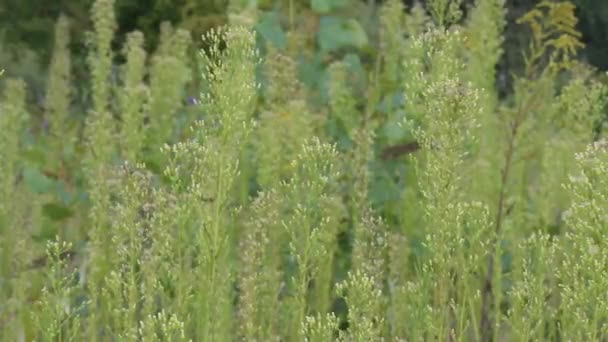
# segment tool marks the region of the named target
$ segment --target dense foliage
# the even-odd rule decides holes
[[[128,32],[117,51],[115,35],[121,30],[114,0],[95,0],[89,13],[93,29],[87,36],[86,80],[75,76],[73,17],[58,16],[45,92],[35,99],[6,64],[0,115],[0,340],[92,341],[382,341],[456,340],[460,341],[539,340],[602,341],[608,339],[608,251],[605,240],[608,223],[608,145],[603,131],[608,91],[596,69],[577,59],[583,44],[572,2],[543,1],[518,17],[517,23],[529,33],[520,68],[512,70],[512,89],[503,94],[498,65],[505,52],[506,0],[477,0],[465,13],[463,0],[433,0],[406,8],[397,0],[387,0],[380,6],[344,0],[291,1],[279,8],[237,0],[225,7],[227,25],[208,30],[200,44],[188,30],[163,22],[154,50],[146,49],[147,31]],[[41,101],[42,113],[32,113],[32,101]],[[204,47],[194,59],[189,51],[199,44]]]

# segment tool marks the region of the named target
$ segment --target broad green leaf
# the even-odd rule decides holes
[[[41,224],[40,228],[32,237],[35,241],[44,243],[55,238],[59,232],[58,230],[59,228],[56,222],[54,222],[51,220],[44,220],[43,224]]]
[[[51,179],[46,176],[37,169],[32,167],[26,166],[23,171],[23,175],[25,183],[33,192],[41,194],[44,193],[49,193],[55,189],[55,182]]]
[[[403,107],[405,103],[405,97],[403,91],[399,90],[391,94],[387,94],[378,105],[377,109],[379,112],[384,114],[389,113]],[[401,113],[398,120],[403,120],[404,113]]]
[[[59,199],[61,199],[62,203],[67,204],[72,203],[74,200],[75,195],[67,189],[66,188],[65,184],[63,182],[57,181],[56,183],[55,190],[56,194]]]
[[[318,38],[318,43],[321,51],[326,53],[348,47],[363,48],[368,44],[368,38],[366,33],[360,23],[356,20],[351,18],[349,19],[327,16],[322,18],[321,17]]]
[[[73,211],[68,207],[58,203],[45,203],[42,209],[45,216],[49,217],[53,220],[58,221],[65,219],[73,215]]]
[[[332,11],[343,7],[347,4],[347,0],[311,0],[311,6],[312,10],[320,14],[326,14]]]
[[[307,86],[311,88],[315,88],[319,86],[325,76],[325,72],[321,57],[317,53],[313,58],[309,60],[301,59],[298,64],[299,74],[302,82]]]
[[[46,161],[48,157],[48,150],[46,150],[44,145],[40,144],[41,145],[32,145],[25,149],[23,153],[23,157],[27,162],[32,164],[41,166],[45,165]]]
[[[307,87],[313,91],[313,95],[311,98],[311,103],[321,106],[326,105],[329,99],[329,75],[325,67],[322,54],[316,53],[312,59],[299,58],[298,63],[298,70],[299,78]]]
[[[349,79],[355,82],[357,86],[355,88],[361,89],[365,89],[367,82],[367,72],[360,58],[357,54],[350,53],[344,56],[343,60],[347,67],[347,69],[350,75]]]
[[[286,47],[287,43],[287,39],[285,34],[280,24],[278,15],[274,12],[270,12],[262,16],[260,20],[255,27],[258,33],[266,40],[276,47],[282,49]]]
[[[384,126],[383,131],[387,141],[387,143],[392,144],[403,141],[405,137],[410,136],[405,128],[398,124],[400,122],[390,118],[388,122]],[[397,118],[397,115],[392,116]],[[403,115],[398,115],[401,116]]]

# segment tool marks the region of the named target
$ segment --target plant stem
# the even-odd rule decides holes
[[[525,105],[521,105],[515,116],[511,126],[507,149],[505,153],[505,163],[501,173],[501,177],[500,190],[495,221],[495,226],[494,235],[490,246],[491,250],[488,254],[488,262],[487,271],[484,284],[482,291],[482,297],[481,320],[480,329],[481,341],[492,341],[495,333],[494,329],[491,325],[492,307],[492,300],[494,292],[493,279],[495,271],[497,249],[503,229],[503,221],[505,214],[505,203],[507,192],[507,185],[513,163],[513,159],[515,152],[515,141],[519,132],[523,119],[523,115],[531,110],[534,103],[534,99],[541,89],[537,89],[532,95],[530,99]]]

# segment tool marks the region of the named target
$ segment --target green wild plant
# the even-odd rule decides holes
[[[23,81],[3,78],[3,97],[0,103],[0,180],[0,340],[116,341],[396,341],[605,340],[608,336],[606,253],[603,239],[606,226],[608,154],[603,130],[607,90],[595,70],[576,58],[582,44],[571,2],[541,1],[518,21],[531,31],[529,46],[523,52],[524,73],[514,75],[513,90],[499,97],[497,66],[504,52],[505,0],[474,1],[465,16],[462,0],[433,0],[406,8],[398,0],[363,4],[345,1],[293,1],[273,8],[265,2],[231,1],[227,9],[229,25],[205,33],[198,59],[189,54],[198,43],[185,28],[166,23],[161,26],[157,50],[147,55],[148,33],[130,32],[120,50],[114,49],[117,4],[111,0],[96,0],[91,10],[93,30],[89,33],[90,107],[85,121],[78,120],[72,58],[68,51],[70,18],[58,17],[43,114],[49,130],[36,131],[36,117],[29,112],[30,95]],[[58,201],[71,208],[71,215],[49,216]],[[201,89],[196,104],[185,104],[193,89]],[[392,191],[394,197],[381,199],[380,193]]]

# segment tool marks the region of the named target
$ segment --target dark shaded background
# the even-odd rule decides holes
[[[65,13],[71,18],[76,42],[82,42],[82,33],[90,28],[89,9],[94,0],[55,0],[51,1],[31,0],[0,0],[0,28],[4,43],[15,44],[25,44],[36,49],[41,55],[41,59],[47,59],[52,45],[53,24],[60,13]],[[160,22],[167,21],[186,27],[198,36],[209,28],[224,23],[226,19],[225,14],[228,4],[227,0],[116,0],[119,27],[117,45],[120,43],[124,34],[136,29],[141,30],[146,36],[149,50],[155,46]],[[585,55],[591,63],[604,70],[608,68],[608,0],[571,0],[577,7],[580,20],[579,28],[584,35],[584,41],[587,45]],[[534,6],[535,0],[507,0],[510,20]],[[259,6],[268,8],[277,5],[271,0],[261,0]],[[510,21],[509,30],[517,31],[512,19]],[[417,0],[403,0],[406,5],[410,6]],[[465,6],[470,5],[474,0],[465,0]]]
[[[68,15],[71,22],[72,71],[75,84],[81,84],[85,90],[89,75],[86,64],[86,31],[92,29],[89,10],[94,0],[0,0],[0,67],[7,69],[7,76],[20,77],[27,82],[29,90],[42,106],[46,69],[49,63],[53,45],[53,27],[60,14]],[[227,23],[228,0],[116,0],[115,6],[118,23],[118,31],[113,43],[116,50],[120,49],[128,32],[139,30],[144,32],[147,51],[153,51],[157,43],[160,24],[167,21],[191,31],[194,41],[200,43],[199,37],[210,28]],[[583,41],[586,45],[581,57],[601,70],[608,70],[608,0],[570,0],[576,5],[579,19],[579,29],[583,34]],[[510,75],[520,70],[522,61],[521,50],[527,43],[528,29],[515,23],[516,19],[529,10],[539,1],[533,0],[505,0],[508,11],[508,25],[505,34],[504,56],[499,66],[501,74],[506,76],[507,81],[499,90],[502,94],[509,93]],[[258,7],[263,10],[277,9],[286,13],[287,0],[258,0]],[[381,0],[358,0],[373,11],[381,4]],[[310,0],[292,0],[302,9],[310,7]],[[362,24],[368,33],[375,30],[374,23]],[[472,5],[476,0],[463,0],[463,11]],[[409,7],[418,0],[402,0]],[[296,14],[303,19],[307,14],[304,10]],[[284,27],[287,18],[282,18]],[[88,95],[80,94],[84,98]]]

